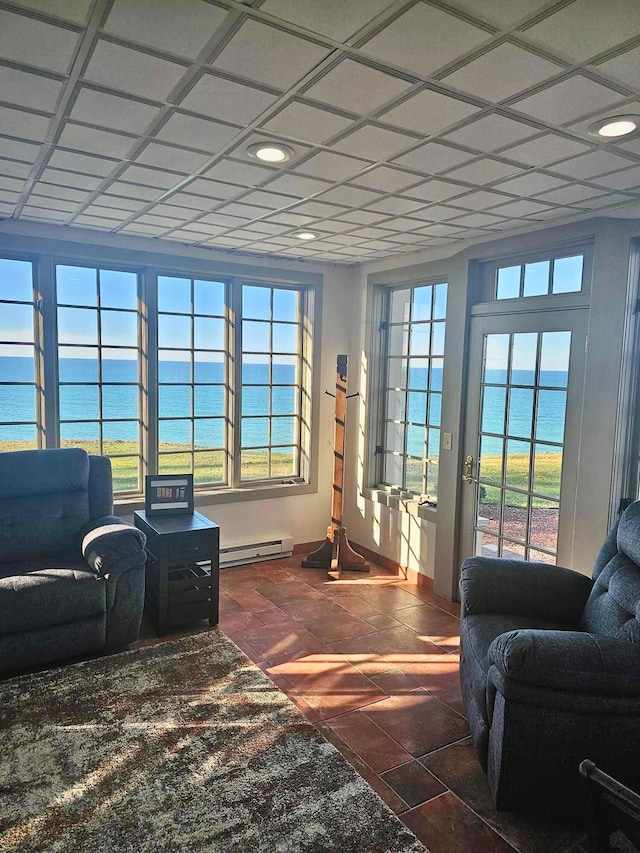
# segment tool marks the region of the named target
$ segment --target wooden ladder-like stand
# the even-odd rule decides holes
[[[331,523],[327,530],[327,536],[321,547],[312,553],[301,563],[302,567],[329,569],[328,576],[330,580],[340,580],[341,570],[369,571],[369,565],[364,558],[353,549],[348,540],[346,529],[343,525],[343,498],[347,388],[347,355],[338,355],[337,362],[335,405],[334,462]]]

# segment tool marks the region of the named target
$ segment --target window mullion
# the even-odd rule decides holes
[[[230,326],[230,338],[232,338],[230,349],[230,386],[229,397],[231,440],[230,446],[232,450],[229,461],[229,477],[230,485],[234,488],[238,488],[240,484],[241,460],[241,415],[242,351],[242,286],[239,280],[233,279],[230,284],[230,318],[232,322]]]
[[[145,426],[146,439],[143,449],[146,459],[146,474],[158,474],[158,343],[157,272],[147,268],[143,271],[141,285],[142,321],[143,332],[142,337],[143,354],[142,363],[142,380],[143,398],[142,415]]]
[[[50,257],[42,257],[36,267],[40,310],[36,342],[38,350],[38,381],[40,392],[44,398],[40,410],[41,423],[40,429],[44,428],[44,439],[43,443],[46,448],[59,448],[60,434],[59,410],[58,357],[57,334],[57,314],[55,276],[55,265]]]

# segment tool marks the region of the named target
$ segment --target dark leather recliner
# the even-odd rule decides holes
[[[577,769],[585,757],[636,791],[640,786],[640,501],[626,510],[607,538],[597,558],[592,577],[546,564],[505,559],[474,557],[464,561],[461,574],[461,687],[474,744],[498,810],[535,810],[567,815],[582,812],[584,805]]]
[[[144,601],[145,534],[113,514],[111,462],[106,456],[89,456],[81,448],[0,453],[0,676],[63,659],[99,652],[120,650],[137,639]]]

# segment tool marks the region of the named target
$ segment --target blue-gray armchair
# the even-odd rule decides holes
[[[640,501],[630,505],[607,538],[597,558],[592,577],[546,564],[503,559],[472,557],[463,563],[461,577],[461,687],[475,748],[488,780],[497,810],[536,810],[568,815],[580,813],[584,805],[577,767],[587,756],[608,773],[637,791],[640,781]]]
[[[83,449],[63,449],[0,453],[0,676],[63,659],[125,648],[138,637],[144,599],[145,536],[142,532],[113,515],[111,463],[105,456],[88,456]]]

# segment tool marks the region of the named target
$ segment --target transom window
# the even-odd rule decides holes
[[[574,292],[582,290],[584,256],[580,254],[566,257],[560,257],[515,265],[500,267],[496,270],[495,298],[500,300]]]
[[[437,500],[444,357],[445,325],[447,294],[447,283],[438,283],[391,290],[386,296],[386,320],[381,324],[386,336],[384,350],[387,354],[384,381],[384,420],[383,441],[379,451],[383,459],[381,477],[382,484],[426,496],[434,504]]]

